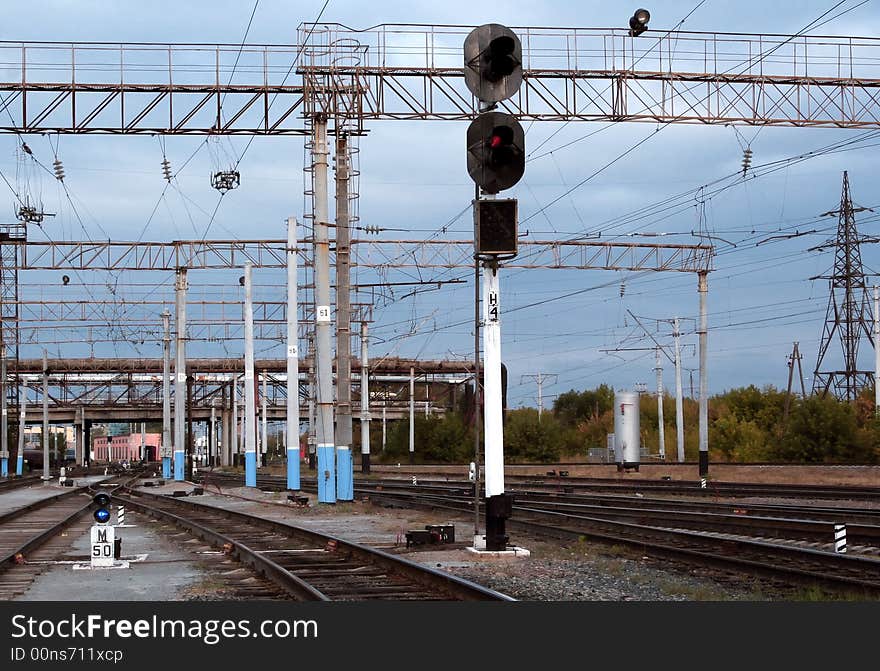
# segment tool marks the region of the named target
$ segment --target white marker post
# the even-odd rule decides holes
[[[840,554],[844,554],[847,552],[846,529],[846,524],[834,524],[834,552]]]

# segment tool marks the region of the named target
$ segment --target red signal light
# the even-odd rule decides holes
[[[503,142],[502,138],[498,135],[493,135],[490,140],[490,147],[494,149],[501,146]]]

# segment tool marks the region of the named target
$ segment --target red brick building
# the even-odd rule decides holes
[[[103,436],[95,438],[93,442],[92,459],[96,461],[116,462],[127,461],[139,461],[141,457],[141,433],[122,435],[111,437]],[[144,438],[144,453],[143,458],[148,461],[158,461],[160,457],[159,452],[159,447],[161,443],[161,433],[145,433]]]

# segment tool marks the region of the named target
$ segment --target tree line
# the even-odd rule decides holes
[[[710,460],[723,462],[880,463],[880,422],[875,416],[873,390],[867,390],[853,403],[841,402],[832,397],[790,398],[786,413],[786,393],[771,386],[760,388],[750,386],[732,389],[709,398],[709,436]],[[605,448],[607,434],[613,432],[614,388],[604,384],[590,390],[565,392],[556,398],[552,408],[540,416],[535,408],[510,409],[506,412],[504,434],[505,459],[508,463],[529,462],[549,463],[569,459],[584,459],[591,448]],[[472,421],[465,407],[438,416],[415,416],[415,461],[461,463],[473,460],[474,440]],[[371,432],[371,452],[384,462],[403,462],[409,459],[409,423],[405,419],[389,426],[385,451],[381,453],[381,432]],[[642,443],[652,455],[658,454],[659,432],[656,394],[642,394],[640,408]],[[684,398],[684,447],[686,461],[696,461],[698,457],[698,401]],[[672,461],[677,459],[674,397],[664,395],[664,426],[666,459]]]

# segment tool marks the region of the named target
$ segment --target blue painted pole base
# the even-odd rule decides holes
[[[23,472],[23,455],[19,454],[17,458],[16,467],[16,476],[22,476]]]
[[[257,466],[256,459],[256,452],[245,452],[245,471],[246,478],[245,485],[248,487],[257,487],[257,474],[256,470]]]
[[[318,500],[321,503],[336,503],[336,498],[335,445],[318,445],[317,447],[317,466]]]
[[[8,477],[8,458],[4,458],[0,459],[0,474],[3,478]]]
[[[181,449],[180,451],[174,451],[174,481],[184,481],[184,453]]]
[[[300,473],[299,452],[298,448],[287,449],[287,490],[300,490]]]
[[[167,480],[171,478],[171,457],[162,457],[162,470],[163,478]]]
[[[336,451],[337,465],[337,496],[340,501],[353,501],[353,465],[352,452],[349,447],[337,447]]]

